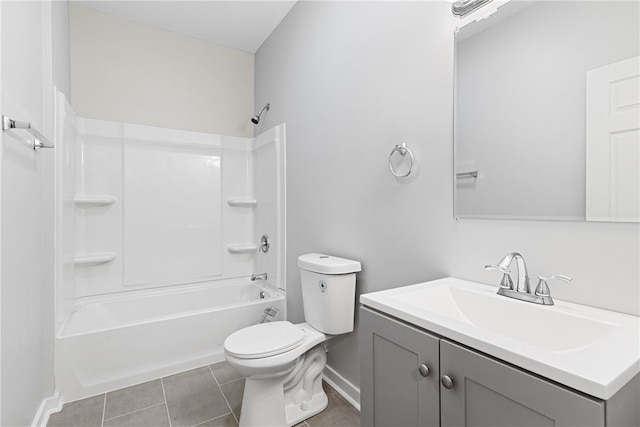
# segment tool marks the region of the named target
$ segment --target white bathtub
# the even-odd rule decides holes
[[[250,282],[245,279],[194,285],[173,289],[132,292],[125,295],[92,297],[77,301],[59,330],[56,339],[56,377],[58,390],[63,400],[67,402],[135,384],[223,360],[223,341],[230,333],[258,322],[264,309],[273,306],[279,310],[276,320],[282,320],[285,308],[284,293],[264,283]]]

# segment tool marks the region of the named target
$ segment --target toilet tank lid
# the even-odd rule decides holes
[[[361,271],[361,266],[360,262],[333,256],[316,253],[311,253],[298,256],[298,266],[302,269],[323,274],[347,274]]]

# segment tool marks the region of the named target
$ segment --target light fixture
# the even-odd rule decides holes
[[[456,17],[462,18],[466,16],[493,0],[458,0],[453,2],[452,7],[452,12]]]

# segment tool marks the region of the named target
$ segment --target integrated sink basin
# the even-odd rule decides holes
[[[613,331],[617,325],[606,321],[591,319],[578,312],[561,307],[555,310],[549,310],[548,307],[525,303],[499,296],[492,288],[490,294],[483,289],[476,289],[447,281],[438,286],[422,287],[411,292],[401,293],[392,297],[393,299],[442,316],[500,335],[520,341],[526,344],[550,351],[572,351],[591,345]]]
[[[640,371],[640,318],[632,316],[561,301],[552,306],[544,306],[496,295],[497,287],[451,278],[433,281],[362,295],[360,299],[361,304],[395,317],[417,326],[452,339],[510,363],[593,396],[607,400]]]

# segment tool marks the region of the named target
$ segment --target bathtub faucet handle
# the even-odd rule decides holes
[[[267,272],[260,274],[252,274],[251,277],[251,281],[262,280],[267,280]]]

